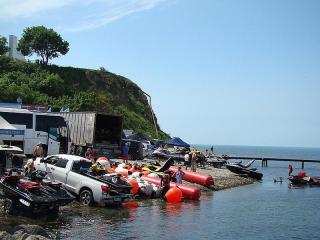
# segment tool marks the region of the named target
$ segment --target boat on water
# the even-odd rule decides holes
[[[4,196],[4,210],[6,214],[17,214],[21,213],[34,215],[35,214],[57,214],[60,206],[66,205],[72,202],[75,198],[71,195],[56,182],[44,179],[45,173],[35,172],[31,178],[24,178],[22,175],[20,170],[11,169],[0,179],[0,188],[2,189]]]
[[[298,175],[293,175],[288,177],[288,178],[292,184],[299,185],[313,185],[320,186],[320,176],[305,176],[304,174],[302,175],[296,174]]]
[[[262,173],[256,171],[256,169],[252,168],[251,169],[239,166],[240,165],[234,164],[226,164],[226,168],[232,172],[237,174],[250,177],[255,179],[260,180],[262,179],[263,175]]]

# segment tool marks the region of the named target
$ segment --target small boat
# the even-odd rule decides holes
[[[249,160],[246,164],[242,164],[242,161],[234,163],[234,164],[239,166],[243,168],[248,168],[253,164],[255,160],[254,159],[250,161]]]
[[[289,176],[288,178],[292,184],[301,185],[315,185],[320,186],[320,178],[319,176],[315,177],[308,176],[292,175],[294,176]]]
[[[277,178],[274,178],[274,183],[278,183],[276,182],[282,183],[283,182],[283,178],[281,177]]]
[[[244,168],[236,164],[226,164],[226,168],[232,172],[237,174],[250,177],[255,179],[260,180],[262,179],[263,175],[262,173],[256,171],[256,169],[252,169]]]
[[[33,215],[34,214],[57,214],[60,206],[66,205],[73,201],[75,198],[62,188],[60,184],[56,182],[43,179],[43,175],[36,173],[35,178],[23,178],[20,171],[13,169],[0,179],[0,186],[3,191],[5,199],[4,204],[4,209],[6,214],[24,213]]]
[[[226,164],[227,162],[227,161],[221,158],[215,157],[210,157],[206,158],[206,164],[210,166],[212,166],[216,168],[220,168]]]

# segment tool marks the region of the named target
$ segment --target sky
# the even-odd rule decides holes
[[[54,29],[66,40],[70,43],[70,50],[68,54],[52,61],[53,64],[97,69],[103,67],[107,70],[131,79],[152,96],[152,105],[162,129],[172,136],[178,136],[187,142],[195,144],[235,145],[320,147],[320,113],[319,109],[320,97],[320,30],[320,1],[315,0],[302,1],[298,0],[114,0],[0,0],[0,35],[7,36],[11,34],[21,37],[24,28],[32,26],[43,25]]]

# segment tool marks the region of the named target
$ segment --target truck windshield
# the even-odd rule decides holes
[[[86,169],[87,167],[87,169],[91,167],[92,163],[90,161],[84,160],[77,160],[79,161],[75,161],[73,162],[72,171],[76,172],[80,172],[80,168]]]

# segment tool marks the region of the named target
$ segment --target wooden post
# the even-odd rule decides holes
[[[304,161],[302,161],[302,169],[304,169]]]

